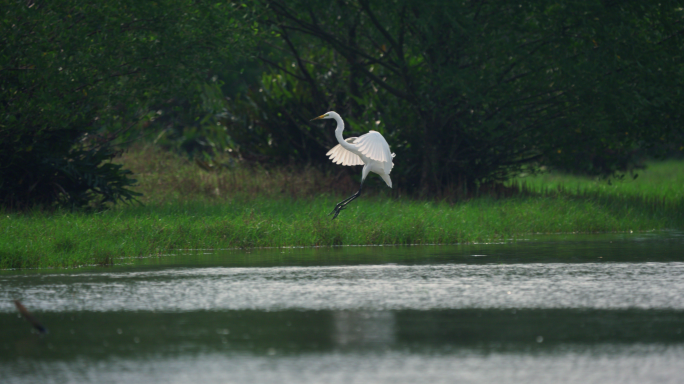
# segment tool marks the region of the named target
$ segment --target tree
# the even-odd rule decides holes
[[[158,0],[154,2],[66,0],[43,2],[5,0],[0,22],[0,203],[6,207],[24,208],[39,204],[47,207],[56,204],[73,207],[132,199],[135,195],[127,188],[135,182],[128,171],[107,161],[116,153],[113,143],[119,135],[154,119],[156,115],[151,106],[163,104],[177,94],[193,94],[211,75],[212,68],[243,55],[253,36],[251,8],[228,2],[211,2],[188,0]]]
[[[682,60],[684,29],[681,1],[650,2],[543,1],[516,3],[502,1],[342,0],[333,2],[264,0],[262,4],[270,10],[264,23],[271,26],[274,38],[269,43],[289,52],[288,59],[279,61],[263,57],[275,70],[264,76],[261,95],[252,94],[253,111],[243,124],[275,133],[267,127],[280,118],[278,132],[291,132],[292,139],[307,138],[322,149],[333,144],[332,138],[304,121],[299,114],[317,115],[328,109],[338,109],[351,123],[353,129],[363,125],[381,130],[397,155],[393,177],[403,189],[430,193],[453,185],[464,191],[502,181],[531,164],[549,164],[587,173],[611,174],[630,161],[633,150],[678,136],[682,129]]]

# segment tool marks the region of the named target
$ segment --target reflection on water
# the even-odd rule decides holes
[[[5,272],[0,275],[0,368],[3,383],[161,382],[168,383],[377,383],[450,382],[479,383],[502,382],[537,383],[561,382],[604,383],[680,382],[680,367],[684,354],[684,263],[680,254],[684,244],[681,237],[671,233],[661,241],[652,235],[619,240],[613,236],[601,241],[523,244],[459,247],[376,248],[364,262],[353,262],[369,249],[334,249],[327,259],[321,250],[300,250],[315,256],[302,263],[292,263],[293,258],[256,257],[255,267],[243,261],[225,260],[216,255],[196,263],[187,258],[176,264],[48,273]],[[18,316],[10,299],[19,299],[51,332],[46,336],[37,335],[26,321]]]
[[[395,313],[387,311],[361,311],[357,312],[349,311],[335,311],[333,315],[334,332],[332,338],[335,344],[342,347],[349,346],[382,346],[387,347],[392,346],[395,342]]]
[[[191,353],[236,351],[263,354],[274,348],[279,354],[296,354],[307,352],[361,351],[371,349],[423,352],[430,351],[436,352],[465,348],[505,351],[534,351],[562,349],[567,345],[620,344],[678,344],[684,342],[684,312],[677,310],[638,310],[526,309],[509,310],[491,309],[457,309],[452,310],[350,311],[225,311],[167,312],[133,311],[101,312],[50,312],[41,314],[41,320],[52,325],[50,334],[45,337],[34,334],[24,320],[11,313],[0,314],[0,327],[4,335],[0,344],[0,361],[11,361],[21,358],[69,359],[76,358],[103,359],[113,355],[126,356],[174,355],[180,353]]]
[[[312,383],[321,382],[452,382],[456,379],[466,382],[552,382],[561,377],[563,382],[632,383],[647,381],[678,382],[680,361],[684,357],[683,312],[674,310],[618,310],[526,309],[520,310],[464,309],[421,311],[278,311],[178,312],[164,313],[119,311],[114,312],[43,313],[43,320],[54,325],[48,338],[30,333],[24,321],[9,313],[0,315],[0,328],[5,332],[0,347],[0,370],[11,383],[34,382],[168,382],[177,383],[212,382]]]

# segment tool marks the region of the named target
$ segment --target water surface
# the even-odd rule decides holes
[[[169,257],[119,261],[117,267],[40,271],[3,271],[0,276],[0,368],[5,383],[152,382],[177,383],[319,383],[510,382],[539,383],[558,382],[607,383],[680,382],[680,363],[684,357],[684,238],[677,231],[668,233],[543,237],[507,244],[406,247],[345,247],[330,249],[283,249],[211,252],[179,251]],[[15,310],[12,299],[20,299],[51,332],[45,336],[37,335]]]

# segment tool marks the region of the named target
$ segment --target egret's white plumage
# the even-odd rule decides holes
[[[360,157],[356,154],[344,148],[339,144],[338,144],[327,152],[326,155],[330,158],[333,163],[342,165],[347,166],[364,165],[364,164]],[[351,137],[344,140],[351,144],[354,144],[357,138],[355,137]]]
[[[334,119],[337,123],[335,134],[339,144],[326,153],[333,162],[345,166],[363,165],[361,187],[357,193],[339,203],[332,212],[335,213],[334,219],[345,206],[360,195],[361,190],[363,183],[369,172],[377,173],[386,183],[391,189],[392,183],[389,176],[393,166],[393,158],[396,156],[391,151],[387,142],[379,132],[371,130],[370,132],[359,137],[351,137],[343,140],[342,134],[344,127],[344,123],[340,115],[332,111],[313,119]]]

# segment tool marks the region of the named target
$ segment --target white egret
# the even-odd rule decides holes
[[[344,123],[340,115],[333,110],[311,120],[324,119],[334,119],[337,123],[335,134],[339,144],[326,153],[334,163],[346,166],[363,165],[361,184],[359,190],[354,194],[336,205],[334,209],[330,214],[334,213],[333,220],[337,217],[341,210],[345,209],[348,204],[355,199],[360,196],[363,184],[369,172],[373,172],[379,175],[391,189],[392,183],[389,175],[393,167],[393,159],[396,155],[391,152],[388,143],[380,133],[372,130],[368,133],[358,137],[351,137],[344,139],[342,135],[344,128]]]

